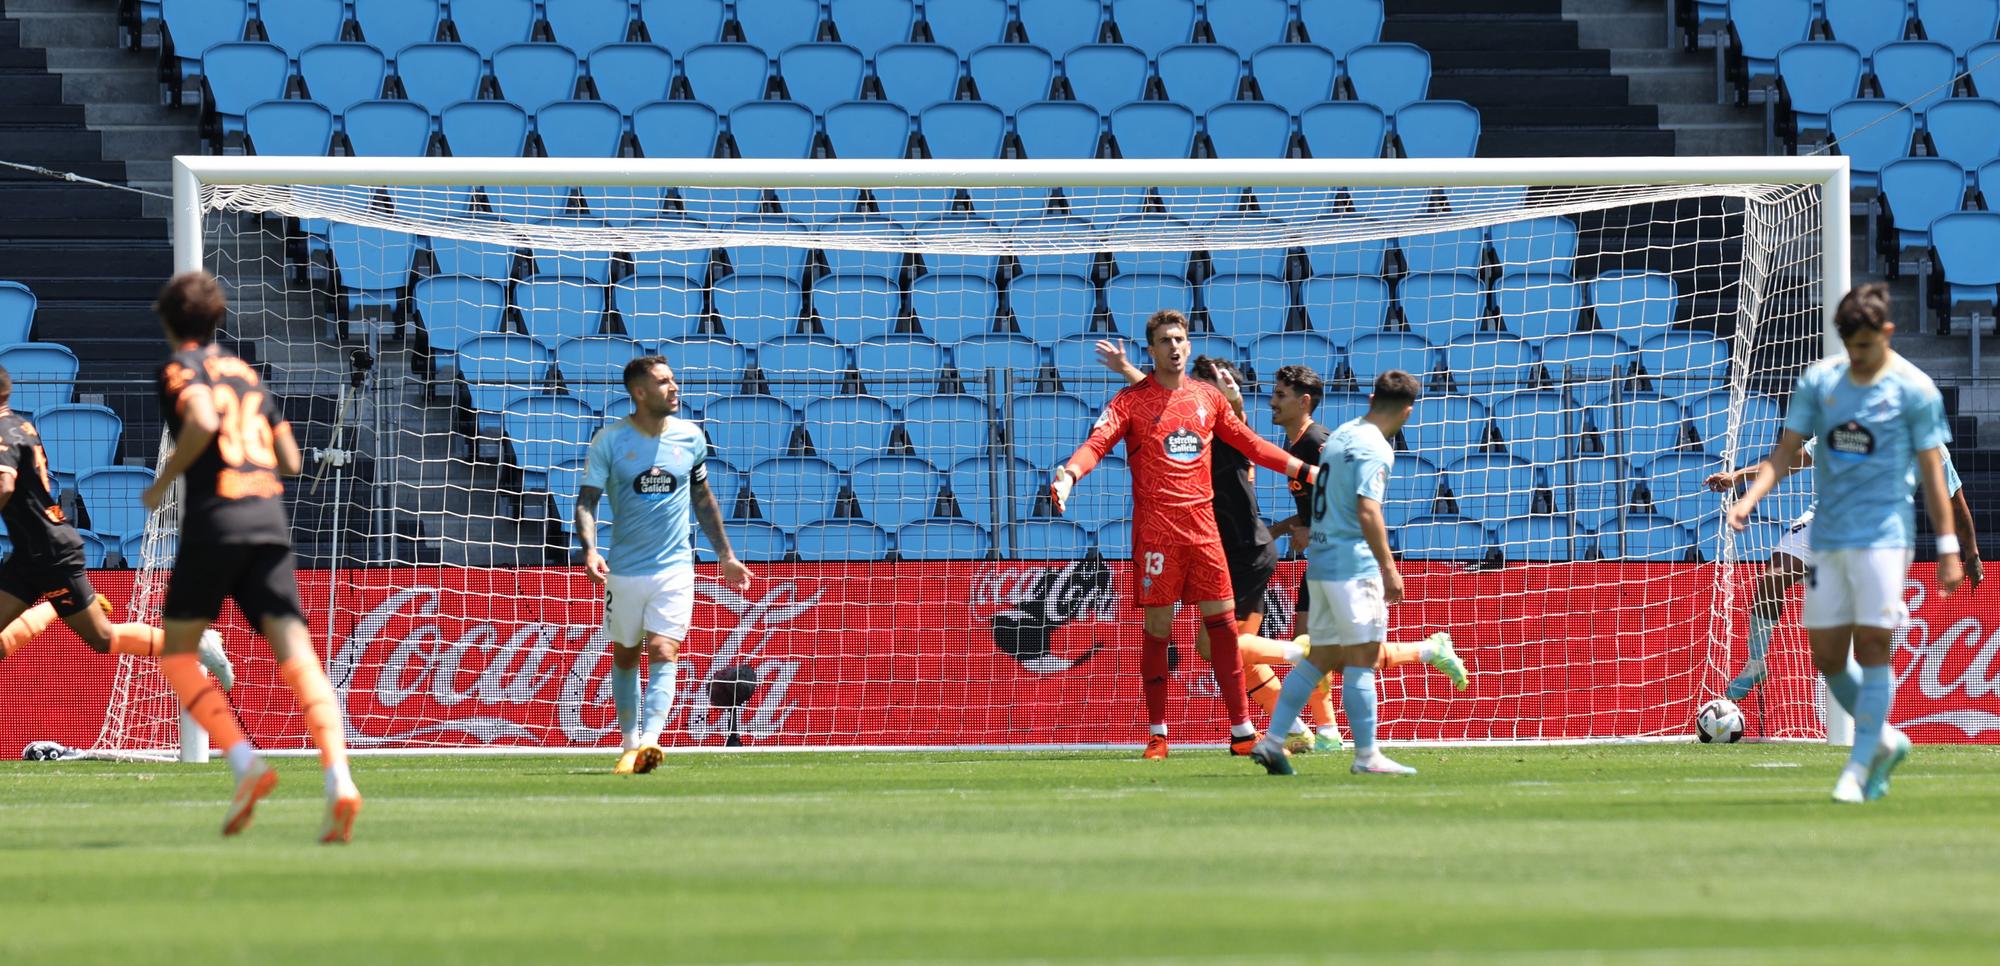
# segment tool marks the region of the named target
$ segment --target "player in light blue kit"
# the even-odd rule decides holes
[[[1856,803],[1886,795],[1891,773],[1909,753],[1909,739],[1887,723],[1893,696],[1890,661],[1894,633],[1909,617],[1902,591],[1916,541],[1912,494],[1921,476],[1938,546],[1937,580],[1941,597],[1954,594],[1965,577],[1948,498],[1942,453],[1950,438],[1939,393],[1929,378],[1892,350],[1887,287],[1878,283],[1854,289],[1841,302],[1834,321],[1846,352],[1810,366],[1795,387],[1777,449],[1761,464],[1745,495],[1728,510],[1729,525],[1741,532],[1758,502],[1799,462],[1799,451],[1808,437],[1819,437],[1813,465],[1817,500],[1803,614],[1815,665],[1826,678],[1829,692],[1856,720],[1854,749],[1832,792],[1835,802]]]
[[[679,390],[668,362],[658,355],[632,359],[622,376],[635,408],[630,416],[601,429],[593,436],[574,511],[574,526],[584,549],[586,575],[606,590],[604,632],[614,651],[613,690],[623,750],[614,770],[619,774],[650,773],[664,760],[658,740],[673,705],[677,657],[691,622],[694,591],[694,567],[689,520],[690,507],[717,552],[722,583],[739,592],[748,590],[752,574],[732,553],[716,499],[707,486],[708,439],[696,423],[673,416],[679,406]],[[608,563],[596,547],[596,509],[600,496],[609,494],[616,521]],[[639,724],[639,659],[642,644],[649,658],[643,729]]]
[[[1404,599],[1403,580],[1390,552],[1382,505],[1395,454],[1387,439],[1401,430],[1421,390],[1415,376],[1393,369],[1376,378],[1368,413],[1335,429],[1324,445],[1311,515],[1307,574],[1309,651],[1306,660],[1294,664],[1285,677],[1271,721],[1294,721],[1323,677],[1336,667],[1342,668],[1342,701],[1355,743],[1353,774],[1415,774],[1415,770],[1387,758],[1377,747],[1376,667],[1388,628],[1388,606]],[[1284,729],[1273,727],[1251,751],[1251,757],[1274,775],[1294,774],[1284,746]]]

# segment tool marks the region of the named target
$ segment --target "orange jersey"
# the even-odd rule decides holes
[[[197,395],[208,397],[218,418],[217,433],[185,476],[185,510],[182,520],[182,542],[214,544],[289,544],[289,529],[282,503],[284,488],[276,468],[275,429],[285,424],[277,400],[263,386],[255,370],[239,358],[212,344],[177,351],[158,373],[159,394],[170,432],[179,435],[186,401]]]

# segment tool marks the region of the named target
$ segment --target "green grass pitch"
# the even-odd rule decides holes
[[[216,835],[229,782],[223,765],[0,764],[0,963],[591,963],[768,961],[1232,961],[1732,963],[1992,962],[2000,933],[2000,750],[1919,747],[1883,803],[1841,808],[1826,801],[1842,752],[1821,746],[1667,746],[1402,750],[1423,773],[1411,779],[1349,777],[1345,755],[1300,757],[1298,779],[1276,779],[1218,751],[1181,750],[1164,763],[1119,753],[678,755],[654,776],[612,777],[609,757],[361,758],[354,771],[369,800],[349,848],[312,845],[322,806],[316,761],[282,760],[283,783],[240,840]]]

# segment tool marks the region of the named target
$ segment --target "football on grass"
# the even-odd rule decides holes
[[[1718,698],[1705,703],[1698,712],[1695,721],[1699,738],[1703,743],[1732,743],[1740,740],[1744,732],[1744,718],[1741,710],[1733,701]]]

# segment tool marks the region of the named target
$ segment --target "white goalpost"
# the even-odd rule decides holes
[[[1376,373],[1403,367],[1425,382],[1384,504],[1410,589],[1393,619],[1397,638],[1450,630],[1475,677],[1464,695],[1415,666],[1383,676],[1382,731],[1387,741],[1526,742],[1663,739],[1689,735],[1693,711],[1737,670],[1752,582],[1782,530],[1810,499],[1805,477],[1788,480],[1745,534],[1730,533],[1702,478],[1768,452],[1796,374],[1830,348],[1832,311],[1849,284],[1849,184],[1846,158],[1069,161],[179,157],[174,166],[176,268],[214,270],[233,296],[228,337],[264,369],[309,453],[289,496],[308,619],[361,751],[571,750],[615,746],[597,596],[574,563],[570,516],[585,442],[625,410],[619,370],[634,355],[663,354],[712,444],[709,478],[736,550],[759,575],[746,596],[702,579],[669,734],[678,748],[1071,747],[1139,740],[1136,612],[1128,608],[1131,482],[1116,458],[1088,479],[1062,518],[1042,498],[1049,467],[1079,442],[1119,381],[1095,359],[1099,339],[1136,349],[1147,315],[1171,307],[1188,315],[1195,352],[1231,362],[1249,379],[1245,421],[1282,444],[1266,400],[1279,365],[1305,365],[1327,381],[1315,418],[1333,424],[1355,416]],[[98,751],[207,753],[151,664],[123,658]],[[1747,704],[1753,738],[1823,739],[1829,728],[1793,611],[1772,646],[1772,677]],[[308,742],[266,652],[231,611],[224,635],[241,671],[232,701],[260,746],[299,750]],[[1222,740],[1220,702],[1187,620],[1179,627],[1171,722],[1184,740]],[[169,513],[154,517],[134,605],[144,620],[171,557]],[[1301,563],[1289,554],[1266,594],[1266,634],[1288,634]],[[1292,515],[1291,497],[1267,473],[1255,479],[1266,520]]]

